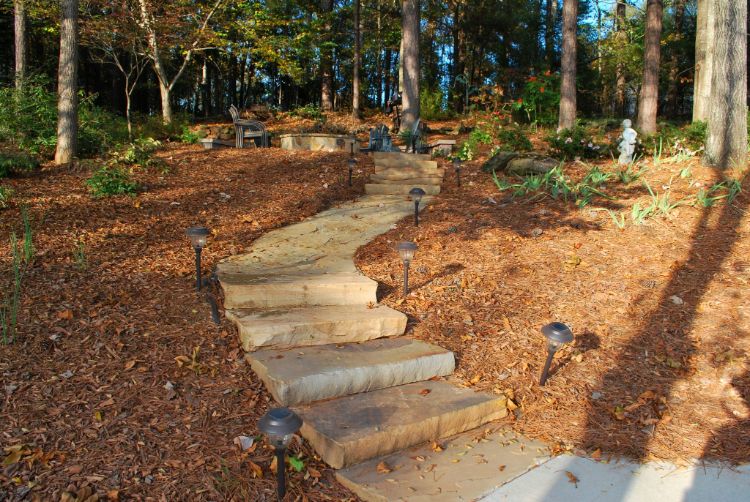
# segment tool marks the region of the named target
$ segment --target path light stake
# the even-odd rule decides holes
[[[270,409],[258,422],[258,427],[261,432],[267,435],[270,443],[274,446],[277,463],[277,492],[278,500],[282,500],[286,493],[285,462],[286,450],[293,436],[300,428],[302,424],[302,419],[296,414],[286,407]]]
[[[208,235],[210,235],[210,231],[206,227],[198,226],[187,228],[186,234],[190,239],[195,252],[196,278],[196,289],[200,292],[202,283],[201,268],[201,256],[202,250],[206,245]]]
[[[568,326],[559,322],[553,322],[542,327],[542,333],[547,339],[548,355],[543,370],[540,381],[540,387],[545,385],[552,360],[556,351],[564,345],[573,341],[574,337],[572,332]]]
[[[415,243],[411,242],[400,242],[398,245],[398,251],[404,265],[404,273],[403,292],[403,296],[406,297],[408,293],[408,276],[410,263],[413,258],[414,254],[418,247]]]
[[[461,169],[461,159],[458,157],[454,157],[453,162],[453,166],[456,174],[457,186],[460,187],[461,185],[460,171]]]
[[[348,160],[348,186],[352,188],[352,181],[353,171],[355,167],[357,162],[356,158],[352,157]]]
[[[419,204],[422,198],[426,193],[422,188],[416,187],[410,190],[409,194],[414,202],[415,207],[414,218],[415,226],[419,226]]]

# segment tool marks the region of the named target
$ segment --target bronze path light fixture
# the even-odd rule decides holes
[[[353,171],[356,166],[357,162],[356,158],[352,156],[348,160],[348,186],[352,188],[352,181]]]
[[[210,232],[206,227],[198,226],[187,228],[186,234],[190,239],[195,252],[196,280],[196,289],[200,292],[202,283],[201,268],[201,253],[207,242],[207,238],[210,234]]]
[[[548,377],[548,374],[552,360],[556,351],[564,345],[573,341],[574,337],[572,332],[568,326],[560,322],[554,322],[544,326],[541,331],[547,340],[548,355],[543,369],[540,381],[540,386],[544,386]]]
[[[461,180],[460,175],[462,160],[458,157],[454,157],[453,160],[453,165],[455,172],[456,176],[457,186],[460,187],[461,185]]]
[[[418,247],[414,242],[400,242],[398,245],[398,251],[403,263],[404,267],[403,296],[407,296],[408,290],[409,267],[411,262]]]
[[[274,448],[277,462],[277,490],[278,500],[282,500],[286,493],[285,460],[286,450],[293,436],[300,428],[302,424],[302,420],[298,415],[288,408],[284,407],[271,409],[259,420],[258,425],[259,430],[267,436],[271,444]]]
[[[415,206],[414,213],[414,218],[415,226],[419,226],[419,204],[423,197],[426,193],[422,188],[416,187],[410,190],[409,194]]]

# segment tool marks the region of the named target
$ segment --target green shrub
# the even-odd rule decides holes
[[[515,151],[528,151],[532,150],[533,146],[531,142],[522,129],[518,128],[506,128],[500,130],[497,136],[501,146],[508,150]]]
[[[91,192],[94,197],[103,197],[123,194],[134,195],[138,188],[137,182],[133,181],[130,172],[126,169],[122,167],[114,165],[115,166],[105,166],[96,171],[86,182]]]
[[[326,118],[318,105],[312,104],[307,104],[307,105],[294,109],[290,111],[290,115],[306,119],[317,120],[315,121],[325,122]]]
[[[467,161],[473,159],[477,148],[480,143],[490,145],[493,141],[492,133],[485,127],[481,127],[477,126],[469,135],[469,137],[462,145],[457,156],[462,160]]]
[[[192,144],[196,143],[201,139],[206,137],[206,132],[203,128],[196,131],[192,131],[187,124],[183,124],[180,136],[178,138],[180,142],[185,143]]]
[[[610,155],[611,150],[611,146],[596,143],[593,137],[592,138],[582,126],[576,126],[570,129],[565,129],[559,132],[549,135],[546,139],[550,146],[554,155],[567,160],[578,158],[593,159],[606,157]]]
[[[534,125],[551,125],[557,123],[557,116],[559,109],[560,96],[559,92],[560,84],[560,79],[559,74],[548,72],[543,74],[531,76],[528,78],[523,90],[522,96],[514,102],[513,107],[515,111],[522,111],[528,121]]]
[[[19,154],[9,154],[0,152],[0,178],[7,177],[12,173],[29,172],[39,167],[39,162],[31,156],[23,153]]]
[[[0,209],[4,209],[8,207],[9,203],[13,196],[14,191],[10,188],[2,186],[0,186]]]
[[[425,120],[444,120],[452,118],[455,116],[454,112],[448,109],[447,110],[445,96],[440,89],[436,89],[433,91],[426,89],[420,93],[420,115]]]
[[[57,98],[50,85],[42,79],[30,79],[22,92],[12,87],[0,88],[0,141],[6,141],[29,153],[50,157],[54,154],[57,137]],[[127,139],[127,129],[124,119],[94,105],[94,96],[80,95],[79,111],[78,154],[83,157],[101,154],[115,144]]]
[[[124,150],[114,151],[112,154],[112,163],[117,163],[131,166],[137,165],[143,168],[151,168],[162,164],[161,160],[153,157],[153,154],[162,146],[162,142],[149,137],[144,138],[138,138],[127,146]]]

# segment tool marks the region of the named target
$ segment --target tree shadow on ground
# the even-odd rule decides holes
[[[649,446],[663,419],[668,416],[667,401],[676,383],[690,376],[693,370],[692,356],[696,354],[697,346],[691,335],[698,313],[697,308],[726,259],[731,255],[733,246],[740,238],[740,223],[750,203],[750,197],[744,193],[732,203],[704,209],[692,237],[692,244],[686,259],[673,265],[669,282],[663,289],[657,306],[642,320],[611,370],[604,375],[597,390],[603,398],[589,400],[589,414],[582,446],[588,449],[601,449],[606,452],[609,445],[620,439],[619,451],[625,450],[632,458],[643,460],[649,458]],[[741,181],[746,191],[750,180],[746,174]],[[675,301],[675,295],[685,303]]]

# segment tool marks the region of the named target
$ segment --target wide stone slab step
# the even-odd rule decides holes
[[[329,345],[282,350],[264,349],[249,354],[245,357],[277,402],[285,406],[302,404],[421,381],[451,374],[455,366],[453,353],[440,347],[424,342],[401,337],[396,339],[387,339],[341,345]]]
[[[507,413],[505,398],[456,387],[444,381],[425,381],[349,396],[294,408],[304,419],[300,434],[308,440],[324,461],[334,468],[341,468],[425,442],[449,436],[472,429],[490,421],[504,417]]]
[[[409,184],[413,186],[434,185],[440,185],[442,182],[442,177],[420,177],[396,179],[383,178],[377,175],[372,175],[370,179],[371,183],[376,184]]]
[[[381,178],[397,180],[400,179],[407,179],[417,177],[428,177],[442,179],[445,174],[445,169],[440,168],[434,169],[423,169],[404,167],[406,168],[391,167],[386,168],[376,168],[375,173],[371,176]]]
[[[221,285],[225,295],[224,304],[226,310],[245,308],[259,309],[319,305],[365,305],[376,302],[377,282],[358,273],[341,272],[339,273],[324,273],[289,275],[279,274],[259,275],[225,274],[221,279]]]
[[[436,161],[413,159],[406,160],[396,159],[383,159],[379,160],[377,158],[374,162],[376,172],[378,170],[394,168],[407,168],[427,170],[436,170],[438,165]]]
[[[386,160],[399,160],[403,162],[407,162],[417,160],[423,161],[427,161],[431,160],[431,154],[416,154],[400,152],[372,152],[374,162]]]
[[[373,308],[363,305],[319,306],[300,308],[267,310],[261,311],[248,309],[226,310],[225,315],[237,325],[242,346],[245,351],[252,351],[261,348],[284,348],[364,341],[384,337],[397,336],[404,333],[408,316],[384,305]]]
[[[412,448],[384,457],[376,458],[336,472],[337,480],[366,502],[448,502],[477,500],[550,459],[547,446],[540,442],[531,440],[499,426],[487,426],[449,438],[440,442],[442,450],[436,452],[428,445]],[[388,472],[383,471],[383,464]],[[381,468],[376,467],[382,462]],[[519,494],[519,500],[524,498]]]
[[[419,187],[423,189],[427,195],[438,195],[440,192],[440,185],[417,184],[419,185],[401,183],[395,184],[383,184],[369,183],[365,185],[365,193],[369,195],[408,195],[410,190],[415,187]]]

